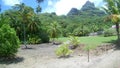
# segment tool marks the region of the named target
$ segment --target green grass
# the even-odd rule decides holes
[[[92,45],[99,45],[103,43],[107,43],[112,42],[112,41],[117,39],[117,37],[115,36],[106,37],[96,36],[92,36],[90,37],[79,37],[80,42],[81,44]],[[64,42],[68,40],[70,38],[66,37],[61,37],[63,38],[58,38],[57,41]]]

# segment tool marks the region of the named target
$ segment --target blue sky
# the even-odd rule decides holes
[[[79,9],[83,6],[81,5],[84,5],[86,1],[88,1],[88,0],[45,0],[43,1],[45,2],[41,3],[42,11],[42,13],[46,12],[51,13],[52,12],[56,12],[57,15],[65,15],[69,12],[71,8],[75,8]],[[37,5],[36,0],[0,0],[0,3],[2,7],[2,11],[12,8],[10,7],[16,4],[20,4],[22,2],[29,6],[34,7],[32,8],[36,8]],[[103,1],[101,0],[89,0],[90,1],[95,3],[96,8],[97,7],[99,7],[103,6]]]

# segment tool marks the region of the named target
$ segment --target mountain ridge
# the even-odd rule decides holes
[[[80,10],[76,8],[72,8],[68,13],[67,16],[79,15],[80,16],[85,15],[93,16],[97,15],[95,16],[100,16],[105,15],[105,12],[95,7],[94,3],[93,3],[88,0],[82,7]]]

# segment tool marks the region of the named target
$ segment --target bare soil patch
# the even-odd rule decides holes
[[[120,66],[120,60],[119,62],[120,58],[119,60],[120,55],[120,51],[118,50],[119,51],[114,51],[114,46],[109,44],[104,44],[100,46],[95,49],[90,51],[90,62],[87,62],[87,52],[84,50],[83,49],[85,45],[81,44],[77,49],[75,49],[73,54],[68,58],[60,58],[56,57],[55,52],[54,54],[55,49],[60,45],[54,45],[51,43],[47,43],[43,44],[33,45],[28,45],[29,48],[27,49],[23,49],[25,48],[24,45],[21,45],[21,47],[18,52],[17,55],[17,57],[21,57],[22,58],[21,62],[20,59],[16,59],[13,61],[12,59],[12,62],[8,61],[11,63],[4,62],[0,62],[0,68],[107,68],[109,67],[107,66],[112,66],[108,68],[110,68],[116,67]],[[116,66],[115,64],[116,62]],[[17,61],[19,62],[16,62]],[[101,67],[102,66],[104,67]]]

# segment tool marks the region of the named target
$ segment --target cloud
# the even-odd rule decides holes
[[[48,6],[54,5],[53,4],[52,0],[49,0],[48,2]]]
[[[19,3],[23,1],[21,0],[2,0],[5,5],[10,6],[14,6],[16,4],[21,4]]]
[[[55,11],[57,15],[67,14],[71,9],[71,8],[75,8],[80,9],[82,6],[82,4],[83,6],[86,1],[87,0],[68,0],[70,1],[66,0],[62,0],[58,1],[55,5],[56,11]]]
[[[58,1],[52,0],[48,0],[48,5],[44,11],[45,12],[56,12],[57,15],[65,15],[72,9],[70,8],[75,8],[79,9],[87,2],[85,1],[89,1],[87,0],[56,0]],[[95,6],[99,7],[99,6],[103,5],[103,0],[89,0],[90,1],[95,3]]]
[[[41,11],[44,12],[49,12],[47,13],[55,12],[55,5],[57,1],[58,0],[47,0],[43,3],[46,4],[47,2],[47,7],[42,7],[45,8]]]

